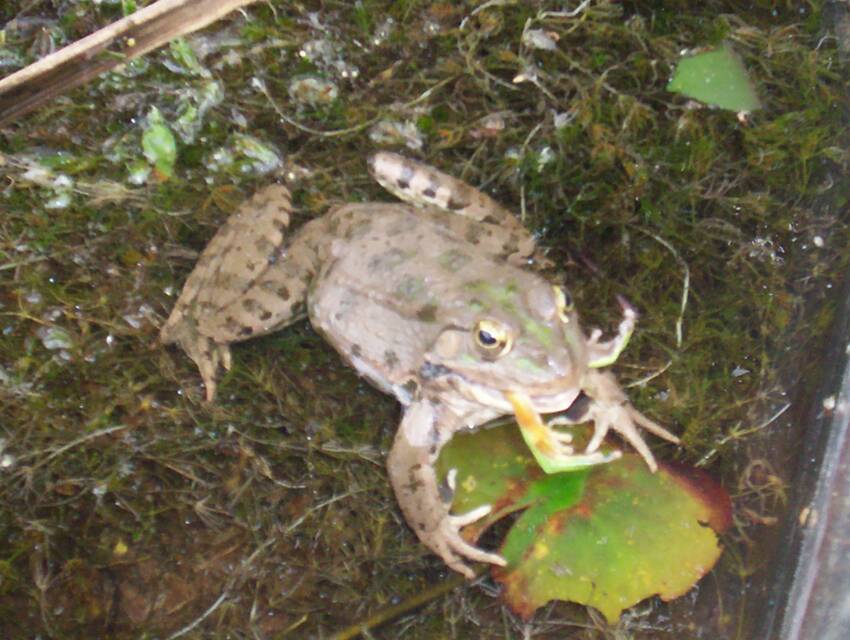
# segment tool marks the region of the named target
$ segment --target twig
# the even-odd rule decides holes
[[[676,344],[677,348],[681,348],[683,339],[683,321],[688,301],[690,274],[688,265],[680,256],[673,246],[667,241],[653,233],[640,228],[638,228],[639,231],[652,238],[667,249],[674,257],[681,267],[684,273],[680,309],[680,313],[676,321]]]
[[[374,123],[378,118],[376,117],[354,126],[344,129],[329,131],[322,131],[303,125],[286,115],[268,92],[265,82],[258,78],[252,79],[252,86],[264,95],[272,107],[281,119],[288,124],[296,128],[309,134],[328,138],[341,136],[359,132]]]
[[[669,360],[663,367],[644,377],[624,385],[625,388],[642,387],[652,380],[661,375],[672,365],[672,360]]]
[[[729,435],[723,437],[712,450],[705,454],[695,465],[697,468],[703,466],[717,453],[720,448],[730,441],[738,438],[747,436],[762,430],[767,427],[775,421],[791,407],[791,403],[787,403],[774,414],[766,420],[756,426],[740,431],[733,429]]]
[[[324,501],[309,509],[302,515],[290,524],[284,531],[286,533],[290,533],[299,526],[300,526],[303,521],[315,512],[333,503],[345,498],[349,497],[355,493],[355,491],[351,491],[332,497]]]
[[[219,607],[229,595],[227,590],[225,589],[220,595],[218,599],[202,614],[188,625],[177,631],[168,637],[168,640],[173,640],[182,636],[191,631],[201,623]]]
[[[527,136],[524,141],[520,150],[519,158],[521,163],[524,161],[525,153],[528,146],[532,138],[539,132],[542,127],[542,123],[538,123]],[[522,182],[520,190],[520,220],[524,223],[526,220],[526,199],[524,182]]]
[[[381,610],[362,621],[345,628],[332,636],[330,640],[349,640],[368,631],[411,610],[419,607],[449,592],[462,585],[467,584],[467,580],[458,574],[441,583],[398,604]],[[481,566],[476,571],[476,576],[480,576],[488,570],[488,566]]]
[[[128,425],[116,425],[87,434],[68,443],[54,450],[47,456],[27,469],[30,472],[42,466],[58,456],[79,445],[94,439],[120,431],[128,429]],[[26,457],[38,457],[42,452],[35,452]]]
[[[19,118],[54,98],[121,64],[161,46],[173,39],[204,27],[236,9],[257,0],[159,0],[152,4],[77,41],[0,80],[0,126]]]

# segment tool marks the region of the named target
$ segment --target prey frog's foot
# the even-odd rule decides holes
[[[572,444],[572,436],[568,433],[557,431],[552,426],[564,424],[575,424],[575,421],[565,418],[555,418],[547,423],[543,422],[539,414],[535,411],[529,398],[523,394],[516,392],[506,393],[507,400],[513,405],[518,425],[525,440],[543,469],[548,473],[571,470],[611,462],[621,457],[621,451],[606,452],[598,451],[598,446],[593,450],[588,450],[583,453],[576,453]]]
[[[587,342],[588,356],[588,366],[592,368],[606,367],[616,361],[620,354],[626,347],[635,327],[637,318],[637,312],[623,296],[616,296],[623,311],[623,318],[618,327],[618,332],[611,340],[600,342],[602,331],[598,329],[593,330]]]

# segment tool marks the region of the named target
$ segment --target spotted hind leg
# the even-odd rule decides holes
[[[539,264],[544,262],[542,255],[535,255],[535,240],[513,214],[489,196],[463,181],[448,175],[430,166],[392,152],[378,152],[369,158],[369,170],[374,179],[383,187],[402,200],[423,207],[435,207],[481,223],[494,225],[510,233],[515,239],[516,251],[509,256],[512,262],[526,263],[532,255]]]
[[[303,316],[307,289],[316,271],[316,242],[323,235],[314,223],[308,223],[294,236],[286,237],[291,209],[289,190],[280,185],[271,185],[259,191],[239,207],[219,230],[201,254],[160,334],[160,341],[165,344],[177,343],[197,365],[205,384],[207,401],[214,399],[218,367],[230,368],[230,343],[272,332]]]

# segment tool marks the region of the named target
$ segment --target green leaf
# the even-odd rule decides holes
[[[742,62],[729,45],[725,44],[718,49],[696,54],[682,59],[677,66],[672,79],[667,86],[668,91],[679,93],[707,104],[738,112],[748,112],[760,108],[760,102],[752,82]]]
[[[177,153],[176,142],[172,133],[156,106],[152,108],[147,117],[147,124],[142,137],[142,146],[144,155],[160,174],[167,178],[172,176]]]
[[[526,618],[553,598],[594,606],[610,621],[615,621],[623,610],[657,593],[666,601],[683,595],[714,566],[722,551],[715,533],[729,526],[732,514],[728,494],[702,471],[663,463],[656,474],[650,473],[640,456],[628,454],[618,461],[568,473],[545,475],[526,448],[513,423],[503,426],[455,436],[444,449],[436,467],[441,478],[451,469],[457,470],[453,511],[461,514],[486,503],[494,506],[491,515],[463,531],[474,540],[492,523],[510,513],[525,508],[507,534],[500,551],[509,565],[493,569],[494,577],[505,585],[504,598],[511,608]]]
[[[182,73],[204,77],[208,77],[211,75],[209,71],[203,67],[197,57],[191,44],[185,38],[179,37],[170,42],[169,49],[172,59],[175,64],[169,65],[170,70]]]

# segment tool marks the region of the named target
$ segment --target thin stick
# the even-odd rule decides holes
[[[0,80],[0,126],[19,118],[52,99],[115,67],[158,47],[177,37],[201,29],[232,11],[257,0],[160,0],[75,42]]]
[[[681,348],[683,340],[683,333],[684,317],[688,303],[690,275],[689,266],[676,250],[669,242],[653,233],[637,227],[639,231],[647,235],[666,248],[673,256],[682,269],[683,273],[683,277],[682,292],[680,306],[680,312],[675,324],[676,344],[677,348]]]
[[[419,607],[449,592],[462,585],[467,584],[467,580],[458,574],[396,605],[382,609],[365,620],[349,626],[332,636],[330,640],[349,640],[362,634],[366,634],[370,630],[398,617],[411,610]],[[480,576],[487,571],[489,567],[483,566],[477,569],[476,574]]]

